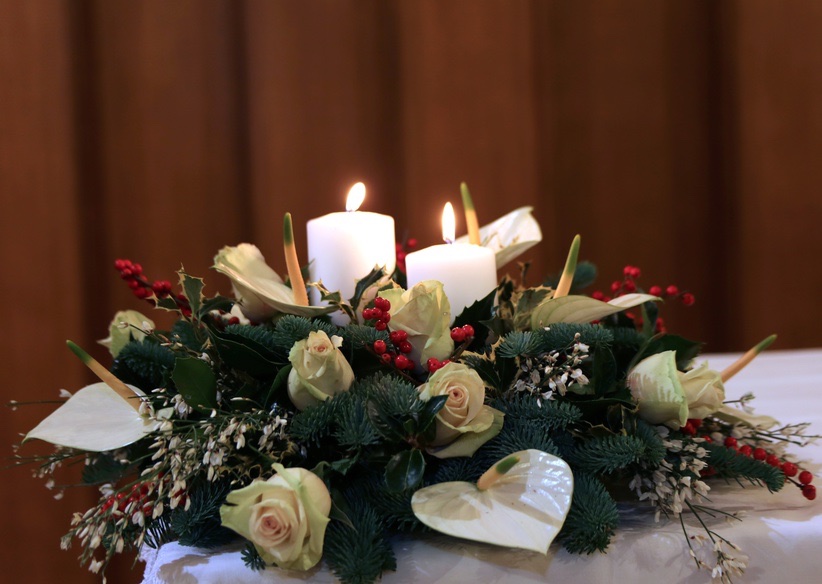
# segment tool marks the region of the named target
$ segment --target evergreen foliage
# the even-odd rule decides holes
[[[347,393],[338,396],[335,420],[337,427],[333,435],[341,446],[352,448],[357,448],[375,444],[380,441],[380,437],[370,420],[367,411],[367,403],[362,395]]]
[[[327,435],[331,428],[336,412],[338,402],[336,397],[326,400],[316,405],[308,407],[302,411],[295,414],[289,424],[289,434],[295,440],[309,444],[318,445],[321,439]]]
[[[476,482],[483,473],[488,469],[489,465],[486,459],[491,459],[491,456],[482,456],[482,449],[473,457],[467,457],[451,458],[442,460],[425,484],[435,484],[443,482],[459,481]],[[497,458],[491,461],[491,463],[496,462]]]
[[[564,429],[582,420],[583,415],[581,409],[566,401],[551,400],[539,402],[533,397],[529,395],[518,395],[505,399],[496,399],[491,406],[501,411],[506,415],[505,424],[518,420],[532,420],[540,422],[544,427],[544,431],[549,432]]]
[[[783,471],[766,463],[747,456],[741,456],[737,452],[722,445],[713,443],[704,443],[703,447],[709,452],[709,461],[718,476],[726,478],[747,479],[756,484],[764,484],[770,492],[778,491],[785,485],[785,475]]]
[[[641,420],[637,420],[634,436],[644,443],[643,462],[649,466],[654,467],[660,464],[666,455],[666,449],[663,443],[662,439],[653,426]]]
[[[352,324],[340,329],[341,335],[345,342],[356,348],[364,346],[372,346],[375,341],[382,340],[389,344],[390,339],[387,331],[377,331],[374,327]]]
[[[411,505],[413,490],[394,492],[386,488],[384,476],[373,475],[363,483],[363,496],[380,515],[385,523],[390,527],[403,531],[411,531],[424,527],[414,514]]]
[[[488,466],[514,452],[530,449],[536,449],[556,456],[560,454],[556,446],[548,433],[544,424],[541,420],[529,419],[506,418],[502,429],[498,435],[482,447],[482,453],[488,456]]]
[[[633,436],[618,434],[590,438],[575,449],[569,462],[575,468],[591,474],[608,474],[620,469],[626,468],[639,462],[645,458],[647,447],[645,441]]]
[[[242,551],[241,556],[245,565],[250,569],[254,571],[263,571],[266,567],[266,563],[260,555],[253,543],[248,542]]]
[[[278,338],[273,329],[261,326],[241,325],[230,325],[225,328],[225,333],[248,341],[261,347],[271,355],[276,357],[277,362],[287,362],[290,346],[285,346],[278,344]]]
[[[141,342],[132,341],[122,349],[113,363],[112,372],[117,378],[126,383],[133,385],[148,393],[155,388],[166,386],[170,374],[175,364],[175,355],[170,349],[154,342],[145,340]]]
[[[170,339],[174,342],[178,342],[192,350],[201,351],[203,343],[198,337],[191,322],[182,319],[175,322],[170,332]]]
[[[277,322],[273,331],[272,338],[275,346],[285,348],[287,352],[295,343],[308,337],[310,332],[322,330],[329,336],[336,335],[340,335],[341,330],[333,324],[327,323],[320,320],[310,320],[303,317],[292,315],[284,315]]]
[[[574,472],[574,488],[572,504],[565,522],[560,534],[564,547],[571,553],[590,554],[596,551],[605,551],[618,524],[619,518],[616,503],[599,480],[592,476],[581,472]]]
[[[384,570],[396,570],[396,558],[385,536],[385,526],[377,513],[362,497],[352,498],[348,501],[349,507],[346,511],[351,524],[334,519],[328,525],[324,542],[324,557],[335,575],[345,584],[369,584],[376,581]]]
[[[541,352],[548,352],[554,350],[562,350],[572,345],[575,341],[575,334],[580,333],[579,340],[595,349],[600,346],[606,346],[613,343],[614,337],[610,330],[596,325],[584,324],[554,323],[547,328],[536,332],[539,338]]]
[[[497,357],[510,358],[535,355],[539,352],[542,345],[540,336],[530,331],[512,331],[505,336],[496,351]]]
[[[190,487],[187,492],[190,502],[188,510],[183,507],[178,507],[171,512],[171,528],[178,537],[181,544],[206,548],[211,548],[226,544],[235,538],[236,534],[231,530],[222,526],[219,510],[232,488],[229,480],[212,482],[204,480]]]

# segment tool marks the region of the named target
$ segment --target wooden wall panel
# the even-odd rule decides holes
[[[176,280],[175,272],[182,264],[192,274],[205,276],[212,292],[217,284],[227,291],[227,281],[209,270],[214,254],[224,245],[241,240],[251,224],[246,179],[246,127],[242,125],[241,44],[237,5],[226,0],[164,2],[156,0],[141,2],[103,0],[95,3],[89,17],[92,36],[88,66],[98,113],[96,142],[98,192],[88,194],[101,209],[100,245],[93,259],[95,271],[103,276],[100,286],[109,291],[110,302],[101,307],[100,321],[104,322],[124,304],[148,311],[148,305],[134,299],[110,266],[116,257],[127,257],[142,263],[150,278]]]
[[[363,181],[369,190],[362,210],[396,214],[398,232],[402,232],[403,179],[399,165],[400,137],[397,130],[396,97],[398,76],[390,5],[381,1],[328,0],[306,3],[282,1],[250,0],[245,6],[245,27],[248,92],[250,183],[253,209],[252,230],[244,236],[256,243],[279,274],[285,270],[282,248],[282,217],[287,210],[294,216],[297,247],[301,257],[306,258],[305,221],[324,214],[344,210],[346,192],[356,181]]]
[[[21,401],[57,400],[59,388],[74,390],[84,385],[84,367],[65,349],[65,338],[83,339],[86,329],[81,288],[81,222],[74,149],[75,138],[72,81],[70,7],[68,2],[30,3],[0,2],[0,202],[0,233],[4,234],[0,254],[0,286],[4,310],[0,348],[3,360],[2,402],[14,399]],[[76,564],[74,553],[59,550],[59,538],[67,531],[72,512],[87,508],[96,498],[92,492],[69,490],[64,499],[56,502],[40,480],[32,479],[29,468],[4,469],[0,478],[0,496],[5,506],[0,518],[0,562],[7,577],[13,574],[29,582],[52,582],[59,573],[63,582],[95,582],[94,578]],[[0,413],[0,451],[6,468],[12,455],[11,444],[19,441],[53,406],[33,405],[13,411],[4,407]],[[31,445],[22,451],[29,455],[50,450]],[[77,480],[77,472],[68,472],[60,478],[69,483]]]
[[[772,3],[759,1],[735,3],[734,19],[727,23],[734,29],[735,44],[728,47],[738,66],[733,96],[736,116],[734,143],[738,163],[734,205],[738,212],[738,239],[732,263],[736,268],[735,298],[739,319],[733,324],[748,345],[775,331],[781,335],[778,346],[787,347],[820,342],[817,327],[822,320],[822,309],[817,296],[822,284],[818,258],[822,248],[819,225],[822,215],[822,164],[822,34],[822,4],[811,2]]]
[[[460,210],[459,182],[467,181],[482,225],[519,206],[534,204],[548,231],[554,219],[543,212],[544,203],[537,192],[534,74],[529,1],[492,1],[483,3],[483,10],[476,10],[476,3],[461,1],[451,2],[398,2],[397,7],[400,52],[401,148],[405,181],[405,197],[399,211],[424,246],[441,242],[441,214],[444,203],[449,200]],[[458,212],[457,234],[465,233],[464,219]],[[534,273],[543,273],[542,263],[534,266]],[[530,257],[540,257],[537,250]]]
[[[121,255],[142,262],[153,278],[170,278],[179,265],[207,278],[210,291],[228,289],[225,279],[207,270],[220,246],[253,240],[281,273],[281,215],[294,213],[299,250],[305,258],[305,220],[343,207],[345,191],[358,179],[370,187],[364,209],[394,214],[400,237],[406,231],[426,245],[438,242],[441,203],[458,200],[459,181],[468,181],[483,223],[519,205],[533,205],[546,239],[533,253],[532,283],[561,265],[573,233],[583,234],[583,256],[598,262],[604,289],[627,262],[643,267],[643,285],[676,283],[697,293],[697,307],[668,309],[672,329],[708,341],[709,350],[740,350],[776,330],[780,348],[818,346],[820,272],[813,265],[822,246],[819,158],[822,152],[822,6],[802,0],[660,3],[655,0],[552,2],[545,1],[321,0],[305,3],[276,0],[0,1],[0,214],[3,305],[7,307],[0,348],[7,359],[3,399],[50,399],[61,386],[76,389],[91,379],[62,346],[68,336],[104,356],[95,344],[116,308],[147,309],[119,282],[110,262]],[[88,507],[94,494],[73,493],[57,504],[25,472],[13,471],[0,484],[0,495],[16,502],[2,519],[0,549],[7,566],[26,565],[34,581],[90,581],[71,554],[55,551],[71,510]],[[3,413],[2,439],[6,445],[42,417],[42,408]],[[118,565],[111,580],[128,583],[139,576]]]

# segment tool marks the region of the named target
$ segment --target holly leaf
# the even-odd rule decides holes
[[[419,449],[412,449],[399,452],[390,459],[386,467],[385,478],[387,489],[392,492],[400,492],[414,488],[421,482],[425,468],[425,462],[423,454]]]
[[[193,315],[199,317],[202,300],[202,290],[204,287],[204,282],[202,278],[193,277],[181,270],[178,272],[180,279],[180,284],[187,299]]]

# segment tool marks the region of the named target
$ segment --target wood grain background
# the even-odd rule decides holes
[[[531,255],[535,277],[559,268],[573,234],[583,234],[583,257],[597,262],[603,289],[630,263],[643,267],[643,285],[675,283],[697,294],[696,307],[668,306],[670,327],[707,342],[708,351],[743,350],[771,332],[779,332],[778,348],[819,346],[822,221],[822,4],[813,0],[659,2],[655,0],[531,1],[229,0],[0,0],[0,222],[2,399],[52,400],[61,386],[74,391],[91,379],[62,346],[66,337],[92,348],[117,308],[144,308],[119,281],[110,263],[119,256],[140,261],[153,278],[169,278],[180,265],[208,278],[209,291],[227,291],[226,281],[208,269],[215,252],[226,243],[256,242],[278,272],[284,269],[279,243],[282,214],[290,210],[298,223],[342,207],[347,186],[362,179],[370,190],[365,209],[395,215],[399,233],[407,231],[426,245],[437,243],[441,204],[457,199],[459,181],[469,182],[483,223],[525,203],[534,207],[546,239]],[[22,469],[1,474],[0,561],[8,573],[27,573],[26,582],[89,582],[98,580],[75,566],[74,553],[57,549],[72,511],[86,509],[94,494],[70,490],[59,503]],[[54,406],[38,406],[3,412],[0,439],[5,450]],[[123,561],[111,570],[111,582],[139,581],[139,571]],[[63,478],[76,481],[76,468]]]

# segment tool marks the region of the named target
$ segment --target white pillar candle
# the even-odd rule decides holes
[[[476,245],[452,243],[455,236],[453,207],[447,202],[443,214],[443,237],[446,243],[429,247],[419,251],[408,254],[406,258],[406,269],[409,288],[418,283],[427,280],[437,280],[443,283],[443,289],[451,305],[451,322],[467,307],[484,297],[497,287],[495,254],[489,249]]]
[[[342,299],[347,300],[353,296],[356,282],[369,274],[376,266],[384,267],[388,274],[393,273],[396,263],[395,231],[393,218],[383,214],[357,211],[365,196],[365,186],[358,182],[349,191],[346,212],[335,212],[307,221],[307,233],[310,281],[320,281],[330,291],[340,291]],[[312,306],[321,304],[319,291],[313,288],[310,292]],[[342,313],[334,313],[331,319],[338,324],[346,324],[347,320]]]

